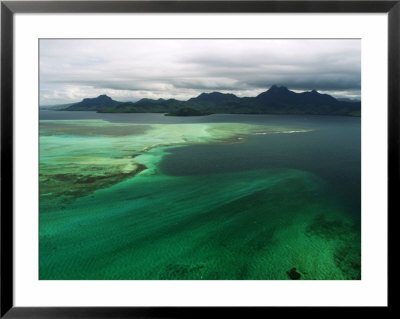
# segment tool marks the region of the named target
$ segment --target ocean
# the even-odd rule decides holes
[[[195,117],[168,117],[161,114],[104,114],[88,112],[40,111],[39,280],[292,280],[348,280],[361,279],[361,120],[357,117],[299,115],[243,115],[223,114]]]

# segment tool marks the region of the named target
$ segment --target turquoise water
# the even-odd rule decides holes
[[[294,268],[303,280],[334,279],[361,279],[360,200],[360,119],[347,117],[218,115],[198,118],[175,118],[154,114],[104,115],[82,112],[47,112],[41,113],[41,121],[40,158],[40,279],[123,279],[242,280],[251,279],[274,280],[291,280],[290,271]],[[195,142],[188,132],[202,132],[202,124],[215,123],[214,135]],[[152,143],[169,140],[165,144],[144,151],[136,145],[144,142],[142,136]],[[264,134],[259,125],[279,127],[274,134]],[[93,122],[78,125],[77,119],[106,120],[110,125]],[[146,131],[132,123],[161,125]],[[61,123],[64,113],[74,125],[64,128]],[[170,144],[183,137],[191,143]],[[289,133],[287,128],[305,131]]]

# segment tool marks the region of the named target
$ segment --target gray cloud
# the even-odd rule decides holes
[[[214,91],[228,92],[243,96],[254,96],[267,89],[273,84],[284,85],[293,90],[309,90],[314,89],[342,97],[359,97],[361,89],[361,42],[357,40],[83,40],[60,40],[40,40],[40,92],[41,104],[66,103],[105,93],[119,100],[137,100],[144,97],[187,99],[203,92]]]

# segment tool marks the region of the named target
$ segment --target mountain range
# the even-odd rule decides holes
[[[198,96],[185,101],[173,99],[156,99],[158,100],[144,98],[136,102],[119,102],[114,100],[106,95],[101,95],[95,98],[86,98],[63,109],[66,111],[95,111],[101,113],[173,113],[178,111],[183,108],[189,108],[204,113],[256,114],[308,114],[331,115],[343,115],[360,116],[361,112],[361,101],[347,101],[339,100],[327,94],[322,94],[314,90],[298,93],[294,92],[283,86],[273,85],[270,89],[254,97],[237,97],[236,95],[217,92],[207,93],[202,93]]]

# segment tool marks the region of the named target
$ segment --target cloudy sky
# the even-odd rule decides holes
[[[254,96],[266,90],[273,84],[283,85],[294,91],[306,91],[314,89],[337,97],[360,98],[361,90],[361,40],[248,40],[152,40],[148,39],[138,40],[67,40],[41,39],[40,44],[40,104],[44,105],[77,102],[87,97],[95,97],[101,94],[106,94],[118,101],[134,101],[144,98],[173,98],[184,100],[204,92],[216,91],[235,94],[239,96]]]

